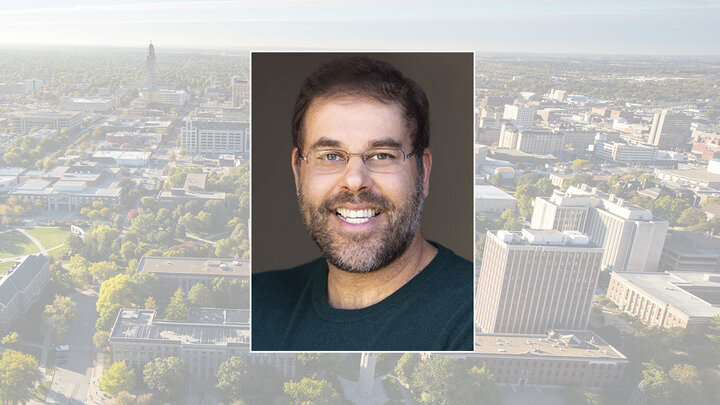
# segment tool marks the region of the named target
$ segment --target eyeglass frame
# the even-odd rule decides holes
[[[308,154],[318,151],[334,151],[343,153],[346,156],[344,168],[348,164],[351,157],[356,156],[360,157],[363,162],[363,164],[370,172],[377,173],[396,173],[394,172],[379,172],[372,169],[366,163],[369,159],[368,152],[360,153],[350,153],[341,149],[331,148],[323,148],[319,149],[312,149],[304,156],[298,152],[298,159],[306,162],[309,168],[314,167],[308,163]],[[417,149],[407,154],[400,148],[375,148],[368,151],[400,151],[403,157],[403,164],[407,159],[416,155]],[[326,172],[315,172],[319,174],[333,174],[338,173],[342,170]]]

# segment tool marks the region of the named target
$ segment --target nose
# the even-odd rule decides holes
[[[341,186],[347,190],[355,192],[371,188],[372,186],[372,178],[368,169],[363,161],[362,157],[357,155],[351,155],[342,173]]]

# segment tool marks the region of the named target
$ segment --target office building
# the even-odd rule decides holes
[[[157,81],[157,75],[156,70],[157,60],[154,47],[151,42],[148,47],[146,58],[146,72],[148,84],[148,90],[152,92],[158,90]]]
[[[695,271],[693,272],[711,272],[720,273],[720,238],[694,234],[690,232],[677,230],[673,230],[668,233],[661,254],[658,270],[662,272]]]
[[[506,104],[504,107],[503,116],[502,118],[511,122],[515,127],[523,129],[527,129],[532,127],[535,114],[536,113],[534,108],[517,106],[515,105]]]
[[[577,232],[568,231],[523,229],[521,234],[506,231],[488,232],[484,249],[482,268],[478,282],[475,313],[477,325],[483,333],[539,334],[554,328],[587,329],[592,299],[599,275],[603,249],[591,243],[587,236]]]
[[[188,117],[184,119],[184,125],[181,129],[181,147],[186,149],[190,154],[210,154],[233,153],[237,152],[244,153],[249,153],[250,149],[249,128],[249,122],[229,121],[221,121],[210,119],[192,118]]]
[[[533,228],[544,229],[571,230],[579,231],[589,236],[591,241],[605,249],[601,267],[617,271],[657,271],[660,255],[669,224],[665,220],[653,217],[651,211],[635,206],[613,196],[598,192],[594,189],[585,186],[581,188],[571,187],[564,193],[557,191],[549,198],[535,198],[535,208],[531,222]]]
[[[654,114],[652,125],[648,140],[648,143],[655,145],[662,149],[673,149],[678,147],[682,148],[691,141],[691,117],[681,113],[676,113],[670,110],[665,110]]]
[[[532,130],[519,128],[503,124],[498,145],[499,148],[508,149],[513,149],[530,154],[552,154],[565,148],[565,139],[563,133],[555,131],[539,129]]]
[[[52,129],[59,130],[66,128],[71,128],[78,127],[82,124],[83,116],[81,112],[70,113],[51,111],[37,111],[33,112],[24,112],[13,114],[10,118],[15,131],[24,134],[29,132],[32,128],[37,127],[42,128],[48,126]]]
[[[630,313],[650,326],[657,326],[663,328],[681,327],[694,331],[703,332],[714,318],[720,314],[720,274],[699,272],[675,272],[653,273],[613,272],[611,278],[607,293],[607,297],[617,304],[620,310]]]
[[[630,145],[625,143],[615,142],[597,142],[593,148],[593,153],[596,158],[622,163],[631,164],[643,163],[647,164],[656,161],[657,148],[648,146],[638,145]]]
[[[232,97],[232,107],[236,108],[241,106],[249,101],[250,97],[250,89],[248,81],[242,78],[238,77],[231,77]]]

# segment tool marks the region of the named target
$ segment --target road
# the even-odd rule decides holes
[[[78,313],[78,318],[68,333],[61,341],[59,345],[68,345],[69,349],[66,364],[60,365],[56,364],[54,377],[46,400],[46,404],[98,404],[98,394],[96,388],[96,384],[101,374],[102,365],[96,362],[96,350],[92,341],[95,330],[95,323],[97,316],[95,309],[97,297],[93,292],[72,293],[71,298],[77,303]]]

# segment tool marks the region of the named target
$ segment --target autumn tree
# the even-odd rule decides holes
[[[100,380],[99,386],[101,390],[113,397],[122,391],[129,391],[135,386],[135,373],[133,369],[127,367],[124,361],[120,361],[111,364],[110,366],[104,368],[102,376]]]
[[[52,304],[45,306],[43,317],[44,323],[49,331],[52,335],[52,340],[56,342],[67,333],[71,325],[77,318],[77,305],[71,298],[66,296],[56,295]]]
[[[0,401],[7,404],[26,403],[33,397],[36,385],[41,380],[42,376],[39,370],[37,361],[33,356],[14,350],[6,350],[0,359]]]

